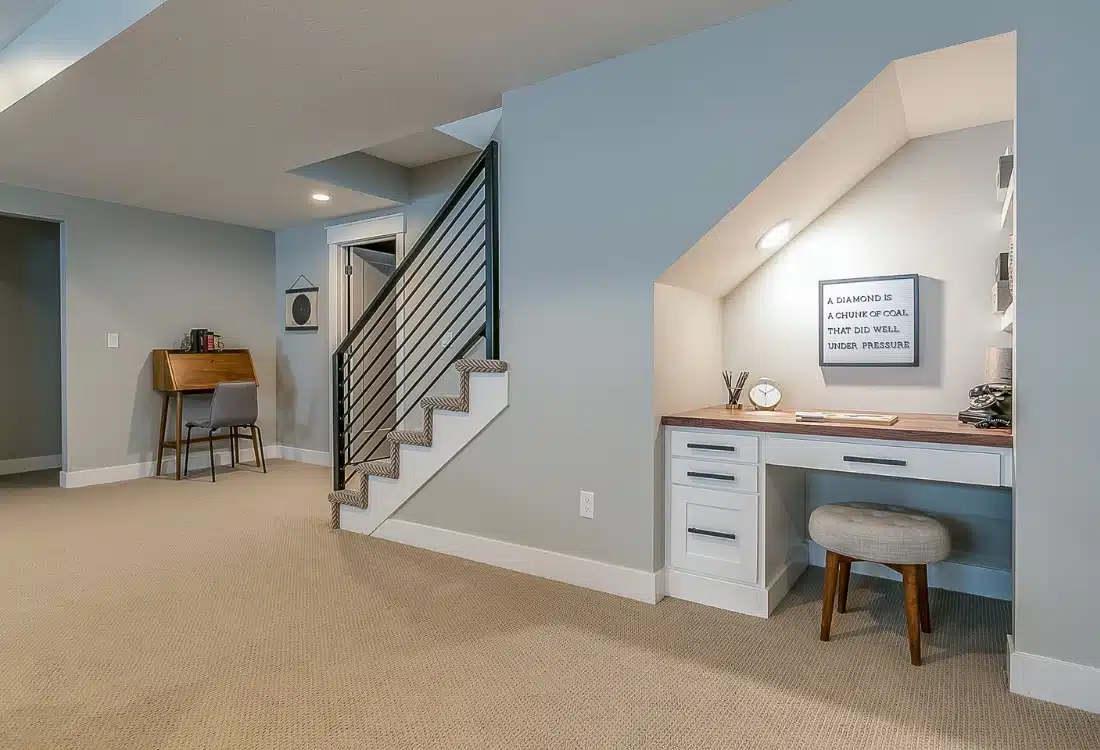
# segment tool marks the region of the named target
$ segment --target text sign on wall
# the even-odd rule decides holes
[[[918,337],[918,274],[819,281],[819,365],[824,366],[919,366]]]

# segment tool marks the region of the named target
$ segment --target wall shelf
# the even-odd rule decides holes
[[[1015,318],[1015,301],[1013,301],[1002,315],[1001,324],[1001,330],[1005,332],[1012,332],[1013,330]]]

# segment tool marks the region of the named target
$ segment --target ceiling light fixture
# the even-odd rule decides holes
[[[325,203],[331,201],[332,199],[330,195],[323,193],[314,193],[311,198],[316,202],[320,202]]]
[[[777,250],[787,243],[792,237],[792,221],[788,219],[780,222],[765,233],[758,241],[756,247],[763,251],[770,251]]]

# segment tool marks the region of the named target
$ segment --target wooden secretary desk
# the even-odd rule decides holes
[[[181,478],[181,451],[187,442],[183,438],[183,398],[185,394],[211,393],[219,382],[258,382],[250,352],[244,349],[229,349],[217,352],[193,353],[162,349],[152,351],[153,377],[153,388],[163,394],[163,401],[159,427],[156,475],[160,476],[164,447],[176,450],[176,480]],[[174,393],[176,400],[175,434],[173,439],[166,439],[165,432],[170,401]],[[238,451],[237,442],[232,435],[214,436],[214,440],[231,439],[231,450]],[[190,443],[209,442],[209,437],[191,438]]]

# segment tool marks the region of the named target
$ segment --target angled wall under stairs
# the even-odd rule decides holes
[[[499,360],[462,359],[454,365],[460,376],[460,393],[453,396],[429,396],[422,399],[423,428],[417,431],[397,430],[389,433],[390,458],[354,464],[355,474],[348,488],[330,493],[332,527],[369,535],[409,499],[502,412],[508,404],[508,364]]]

